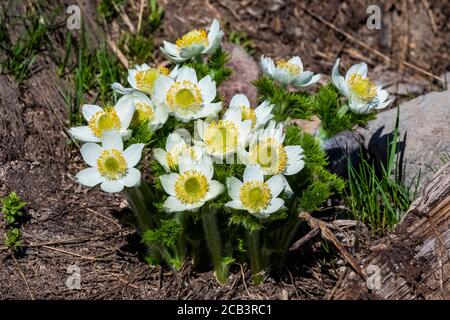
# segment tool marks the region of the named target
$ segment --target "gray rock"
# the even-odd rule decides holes
[[[255,106],[257,97],[256,88],[250,83],[258,78],[260,71],[259,65],[252,56],[251,56],[240,46],[230,43],[224,43],[224,49],[230,53],[231,57],[228,67],[232,68],[233,72],[230,78],[220,86],[220,92],[224,94],[226,106],[230,101],[232,96],[238,93],[243,93],[248,97],[253,106]]]
[[[443,158],[450,154],[450,90],[440,92],[433,92],[416,98],[400,105],[400,146],[398,152],[405,165],[404,177],[407,184],[413,183],[420,171],[419,192],[434,174],[444,163]],[[380,161],[386,162],[388,140],[392,140],[392,134],[395,127],[397,108],[380,113],[375,121],[370,122],[367,130],[359,130],[365,139],[365,148]]]

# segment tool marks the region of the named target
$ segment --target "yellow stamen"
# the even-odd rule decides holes
[[[288,160],[287,153],[283,145],[278,143],[272,138],[267,138],[264,140],[259,142],[254,146],[250,150],[250,162],[253,164],[259,164],[265,175],[275,175],[281,173],[286,169]]]
[[[152,106],[146,103],[142,102],[139,102],[135,104],[135,111],[133,115],[132,124],[132,126],[136,126],[142,123],[148,122],[153,120],[155,118],[155,114]]]
[[[282,59],[277,61],[276,62],[276,67],[282,69],[286,71],[292,75],[297,75],[303,71],[301,67],[286,60]]]
[[[240,199],[243,206],[253,212],[257,212],[263,209],[267,208],[270,203],[272,196],[269,188],[267,184],[259,181],[248,181],[243,184],[240,190]]]
[[[348,80],[348,83],[352,92],[356,94],[360,99],[366,101],[370,101],[377,96],[377,89],[375,84],[367,78],[363,78],[360,74],[354,73],[353,73]]]
[[[168,68],[166,67],[162,67],[161,65],[158,69],[160,73],[160,74],[165,75],[167,76],[170,72]]]
[[[166,103],[170,111],[179,111],[183,112],[190,111],[198,111],[201,107],[203,103],[203,99],[201,95],[201,92],[196,83],[187,80],[179,82],[179,81],[173,83],[169,89],[166,96]]]
[[[107,178],[111,180],[115,180],[119,179],[124,176],[127,170],[127,164],[125,159],[123,155],[119,150],[113,149],[103,150],[102,152],[97,160],[97,167],[99,172],[102,176]]]
[[[212,121],[205,130],[204,139],[208,152],[214,155],[223,155],[229,152],[236,151],[238,143],[238,128],[233,122],[225,120],[221,120],[219,121]]]
[[[205,47],[207,47],[209,43],[206,31],[203,29],[195,29],[182,36],[182,37],[176,40],[176,45],[179,49],[186,48],[192,45],[202,45]]]
[[[146,70],[141,70],[136,72],[135,79],[137,85],[137,89],[147,93],[152,93],[153,91],[155,81],[156,81],[160,74],[163,74],[160,69],[150,68]]]
[[[166,159],[168,166],[172,169],[176,169],[178,166],[179,157],[183,154],[188,156],[193,159],[197,159],[197,154],[194,148],[192,147],[188,147],[188,146],[184,144],[181,144],[174,146],[171,150],[166,153]]]
[[[105,131],[112,130],[120,130],[120,119],[116,112],[114,108],[110,106],[107,106],[101,111],[96,112],[89,121],[88,125],[89,127],[96,137],[101,137]]]
[[[256,116],[255,110],[251,107],[249,107],[241,106],[242,117],[242,121],[249,120],[253,121],[252,122],[252,128],[254,128],[256,124],[257,117]]]
[[[204,199],[209,189],[208,179],[200,172],[196,170],[189,170],[179,175],[175,183],[175,192],[176,196],[182,203],[187,204],[193,204],[200,201]]]

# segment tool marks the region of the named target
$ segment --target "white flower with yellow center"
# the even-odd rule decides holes
[[[280,174],[285,175],[292,175],[297,173],[304,167],[303,150],[300,146],[283,146],[284,139],[283,126],[282,124],[275,125],[275,121],[271,121],[266,129],[259,130],[253,137],[250,143],[248,153],[244,153],[244,163],[255,165],[259,165],[265,175],[276,175]]]
[[[179,173],[173,173],[160,176],[160,180],[163,188],[170,195],[163,204],[167,212],[188,211],[192,211],[198,209],[208,201],[218,196],[224,190],[224,186],[220,183],[212,179],[214,170],[211,158],[207,157],[203,157],[198,162],[189,157],[181,156],[179,163]]]
[[[124,187],[132,187],[139,184],[141,176],[140,171],[134,168],[140,160],[144,144],[135,144],[131,145],[125,150],[123,150],[123,143],[119,134],[112,132],[105,134],[102,140],[102,146],[95,143],[87,143],[82,146],[80,150],[84,160],[90,167],[82,170],[76,175],[76,179],[83,185],[90,187],[100,184],[102,190],[113,193],[122,191]]]
[[[222,102],[212,103],[216,96],[216,84],[208,74],[198,82],[196,73],[194,69],[187,67],[181,67],[178,71],[175,79],[165,76],[159,77],[155,84],[155,90],[152,98],[157,102],[165,105],[171,114],[181,121],[186,122],[196,119],[214,116],[222,109]]]
[[[196,123],[199,136],[203,142],[206,152],[210,155],[217,158],[222,158],[235,153],[244,148],[248,142],[248,137],[252,126],[252,122],[250,119],[242,121],[242,113],[240,109],[232,108],[228,108],[221,120],[214,120],[207,122],[200,120]]]
[[[88,124],[87,126],[83,126],[73,127],[69,129],[69,133],[75,138],[82,141],[91,142],[100,142],[104,134],[109,131],[114,131],[119,133],[124,138],[131,136],[131,130],[127,130],[131,121],[135,110],[134,106],[132,106],[121,104],[117,104],[113,107],[109,106],[102,108],[96,105],[82,105],[82,113]]]
[[[232,200],[226,203],[225,206],[231,208],[239,210],[246,210],[252,214],[263,218],[267,217],[272,213],[282,208],[284,204],[284,200],[276,197],[283,191],[285,186],[283,177],[280,175],[276,175],[264,182],[264,174],[259,165],[249,165],[245,169],[242,182],[235,177],[229,177],[226,181],[228,193]]]
[[[144,92],[148,94],[152,94],[153,92],[155,81],[162,75],[168,75],[169,73],[168,69],[163,67],[164,68],[155,68],[151,67],[146,64],[136,65],[134,69],[128,69],[128,77],[127,79],[129,84],[134,88],[140,91]]]
[[[156,130],[162,127],[163,124],[167,121],[168,115],[168,111],[165,106],[160,104],[156,105],[153,102],[149,97],[144,94],[140,92],[134,92],[125,95],[120,98],[117,103],[118,108],[134,108],[135,110],[131,122],[131,126],[135,127],[143,123],[147,123],[152,131]]]
[[[389,95],[387,91],[378,86],[367,77],[368,68],[365,62],[351,66],[344,77],[339,74],[339,65],[340,59],[337,59],[332,72],[332,81],[341,94],[348,99],[348,107],[352,112],[360,114],[370,113],[373,109],[381,109],[386,107],[390,104],[392,100],[385,101]]]
[[[229,107],[231,109],[237,109],[241,110],[242,117],[242,121],[248,120],[252,120],[252,128],[253,130],[257,129],[266,124],[269,120],[273,118],[271,112],[273,108],[273,105],[270,105],[268,101],[265,101],[256,108],[252,108],[248,99],[244,94],[237,94],[232,97]]]
[[[322,76],[318,74],[314,74],[310,71],[304,71],[303,65],[299,56],[295,56],[288,60],[281,59],[275,62],[270,58],[262,56],[260,61],[263,73],[267,75],[284,86],[290,85],[301,88],[307,87],[319,81]]]
[[[179,161],[180,157],[184,156],[192,158],[194,160],[199,160],[203,154],[203,150],[201,146],[189,146],[183,138],[182,136],[176,133],[172,133],[168,135],[165,146],[166,150],[159,148],[153,150],[153,154],[155,158],[164,168],[167,172],[174,171],[179,167]]]
[[[196,29],[189,32],[178,39],[175,44],[165,41],[163,43],[163,47],[161,47],[161,51],[171,60],[177,63],[181,63],[191,58],[204,54],[211,53],[219,47],[224,34],[224,32],[220,29],[219,20],[214,19],[209,29],[208,33],[203,29]]]

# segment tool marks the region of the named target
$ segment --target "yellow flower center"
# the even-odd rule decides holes
[[[196,83],[187,80],[180,82],[174,82],[169,89],[166,96],[166,102],[170,111],[186,112],[193,111],[193,112],[198,111],[201,107],[203,103],[203,99],[201,95],[201,92]]]
[[[281,173],[286,169],[287,163],[287,153],[283,145],[278,143],[271,138],[266,138],[266,139],[258,143],[250,149],[249,159],[252,164],[259,164],[265,175],[275,175]]]
[[[164,67],[160,66],[159,68],[158,66],[158,71],[159,69],[160,74],[165,75],[167,76],[170,72],[168,68],[166,67]]]
[[[270,203],[272,196],[269,188],[267,184],[259,181],[248,181],[243,184],[240,190],[240,199],[243,206],[248,209],[252,212],[257,212],[263,209],[267,208]]]
[[[139,102],[135,104],[135,111],[133,115],[132,124],[132,126],[136,126],[143,123],[151,121],[155,118],[153,107],[149,104],[143,102]]]
[[[348,83],[352,92],[358,96],[361,100],[366,101],[370,101],[377,96],[377,89],[375,84],[367,78],[363,78],[360,74],[354,73],[353,73],[348,80]]]
[[[207,47],[209,43],[206,31],[203,29],[195,29],[182,36],[182,37],[176,40],[176,45],[179,49],[186,48],[192,45],[202,45],[205,47]]]
[[[193,159],[197,159],[197,154],[194,148],[192,147],[188,147],[188,146],[184,144],[181,144],[174,146],[171,150],[166,153],[166,160],[168,165],[170,169],[175,169],[178,167],[178,163],[180,155],[186,155]]]
[[[89,127],[96,137],[100,138],[105,131],[114,130],[120,130],[120,119],[113,107],[105,107],[105,109],[101,111],[96,112],[91,118],[88,123]]]
[[[302,71],[301,67],[286,60],[282,59],[277,61],[276,62],[276,67],[282,69],[286,71],[290,74],[292,75],[296,75],[302,72]]]
[[[204,141],[206,145],[208,152],[214,155],[223,155],[227,153],[236,151],[238,143],[238,130],[237,126],[233,122],[225,120],[221,120],[217,122],[215,121],[210,123],[205,131],[204,137]]]
[[[193,204],[200,201],[204,199],[209,189],[208,179],[200,172],[196,170],[190,170],[179,175],[175,183],[175,192],[176,196],[182,203],[187,204]]]
[[[256,114],[253,108],[251,107],[249,107],[241,106],[242,117],[242,121],[249,120],[253,121],[252,122],[252,128],[254,128],[256,124],[256,120],[257,120]]]
[[[125,159],[121,151],[114,149],[103,150],[102,152],[97,160],[97,167],[99,172],[102,176],[107,178],[111,180],[115,180],[119,179],[124,176],[127,170],[127,164]]]
[[[162,74],[161,69],[150,68],[146,70],[137,71],[135,76],[135,80],[137,85],[137,89],[147,93],[151,93],[153,92],[154,84],[159,75]]]

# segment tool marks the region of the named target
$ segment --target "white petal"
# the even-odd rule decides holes
[[[347,83],[344,78],[340,75],[339,70],[339,65],[340,59],[338,58],[335,63],[332,70],[332,81],[334,85],[339,91],[343,96],[347,97],[349,96],[349,92]]]
[[[88,126],[80,126],[76,127],[69,128],[69,132],[72,137],[81,141],[90,142],[100,142],[101,140],[100,138],[96,137]]]
[[[273,176],[267,181],[266,182],[269,187],[271,192],[272,198],[276,198],[283,190],[285,188],[284,179],[282,175],[277,175]]]
[[[128,70],[128,75],[127,80],[130,86],[134,87],[132,88],[137,88],[136,79],[135,79],[137,71],[138,70],[133,69],[129,69],[131,70]]]
[[[220,25],[218,20],[217,19],[213,19],[212,23],[209,29],[208,37],[208,41],[210,42],[214,40],[218,35],[220,30]]]
[[[100,155],[102,148],[101,146],[95,143],[86,143],[81,146],[80,151],[81,154],[84,160],[88,165],[92,167],[96,167],[97,165],[97,160]]]
[[[133,144],[131,145],[126,149],[124,150],[123,155],[127,163],[128,168],[131,168],[137,165],[141,158],[142,152],[143,149],[145,145],[141,143],[137,144]]]
[[[302,71],[303,69],[303,65],[300,57],[299,56],[295,56],[291,58],[288,62],[295,65],[300,67]]]
[[[120,120],[120,123],[121,129],[127,129],[129,126],[135,111],[135,105],[133,101],[134,97],[140,93],[137,92],[132,94],[122,96],[118,101],[114,107],[118,116]]]
[[[121,137],[118,133],[111,131],[104,133],[102,139],[102,147],[105,149],[115,149],[121,151],[123,151],[123,142]]]
[[[250,107],[250,103],[246,95],[242,94],[235,94],[232,98],[229,105],[231,107],[229,108],[245,107]]]
[[[158,148],[153,150],[153,155],[156,160],[163,166],[166,171],[170,171],[169,168],[166,157],[167,153],[166,151],[160,148]]]
[[[164,48],[169,55],[174,56],[179,56],[179,53],[176,45],[172,43],[165,41],[163,43]]]
[[[198,82],[198,87],[199,87],[201,91],[202,97],[205,103],[209,103],[215,99],[216,95],[216,85],[215,81],[213,81],[210,75],[207,75]]]
[[[199,161],[198,166],[198,170],[209,180],[211,180],[213,176],[214,172],[214,167],[212,161],[212,160],[209,156],[205,156]],[[192,163],[187,165],[191,167],[194,162],[194,160],[193,160],[189,157],[189,158]],[[186,158],[183,155],[182,159]]]
[[[224,185],[219,182],[215,180],[211,180],[209,184],[209,190],[205,198],[205,201],[207,201],[217,197],[219,195],[224,191]]]
[[[240,210],[244,210],[244,208],[241,202],[235,201],[230,201],[226,203],[225,206],[233,209]]]
[[[175,183],[179,176],[179,174],[175,173],[171,173],[166,175],[161,175],[159,178],[162,186],[166,193],[167,193],[170,195],[175,196]]]
[[[169,77],[162,75],[156,79],[156,80],[154,84],[154,91],[152,97],[159,103],[165,102],[167,92],[174,81],[174,80]]]
[[[292,175],[297,173],[301,170],[302,170],[304,166],[303,153],[303,149],[299,146],[286,146],[285,149],[287,154],[288,160],[287,166],[285,172],[286,175]]]
[[[177,133],[175,132],[170,134],[169,134],[166,141],[166,150],[169,152],[171,152],[173,148],[179,146],[181,143],[181,145],[185,145],[186,144],[182,137]]]
[[[243,177],[243,181],[244,183],[250,181],[256,180],[257,181],[263,182],[263,173],[259,165],[250,165],[245,168],[245,169]]]
[[[165,124],[166,120],[167,121],[169,114],[167,107],[162,104],[160,104],[156,106],[155,111],[155,116],[154,120],[151,121],[151,124]]]
[[[348,80],[352,74],[358,74],[362,76],[362,78],[365,78],[367,74],[368,68],[366,63],[364,62],[357,64],[350,67],[346,74],[345,79],[345,81],[349,81]]]
[[[110,180],[104,180],[101,185],[101,189],[106,192],[113,193],[119,192],[123,190],[124,186],[124,184],[122,180],[114,180],[116,181]]]
[[[164,208],[169,212],[176,212],[183,211],[187,210],[186,206],[182,203],[175,197],[174,196],[170,196],[165,200],[164,204]]]
[[[82,106],[82,113],[84,117],[88,122],[94,114],[100,111],[103,111],[103,109],[97,105],[92,105],[86,104]]]
[[[98,184],[103,181],[103,180],[100,175],[96,168],[90,167],[92,168],[87,168],[82,170],[77,173],[76,177],[75,177],[80,184],[90,187],[92,187]]]
[[[297,76],[293,78],[292,83],[293,85],[298,86],[303,86],[311,81],[312,77],[313,77],[313,73],[309,71],[304,71]]]
[[[238,124],[241,122],[242,116],[242,110],[241,112],[240,108],[228,108],[225,112],[224,117],[223,115],[223,120],[227,120],[232,122],[236,124]]]
[[[197,118],[215,117],[219,113],[222,108],[222,102],[218,102],[216,103],[208,103],[204,104],[204,105],[200,111],[196,114]]]
[[[270,214],[280,209],[284,204],[284,200],[280,198],[275,198],[274,200],[273,198],[269,205],[266,209],[262,210],[262,213],[266,214]]]
[[[126,187],[132,187],[137,185],[140,183],[141,175],[140,171],[138,169],[134,168],[129,168],[126,175],[123,179],[123,182]]]
[[[226,182],[229,196],[234,200],[239,201],[240,199],[240,189],[243,183],[237,178],[235,177],[230,177],[229,179],[228,177]]]
[[[184,81],[186,80],[195,83],[197,83],[197,78],[196,73],[194,69],[189,67],[182,67],[178,72],[177,77],[177,81]]]

